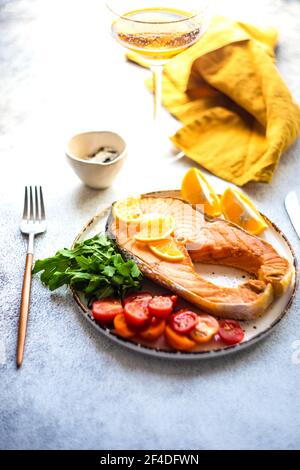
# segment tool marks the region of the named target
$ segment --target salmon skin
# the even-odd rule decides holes
[[[114,241],[124,257],[134,259],[144,275],[156,283],[165,287],[184,298],[203,310],[215,316],[241,320],[252,320],[263,314],[275,297],[281,295],[287,288],[293,276],[294,270],[289,261],[278,254],[271,244],[256,236],[251,235],[236,225],[221,219],[208,219],[199,211],[178,197],[164,197],[159,195],[142,195],[141,206],[143,213],[159,213],[172,215],[175,221],[175,240],[182,240],[176,244],[185,257],[182,261],[174,262],[163,260],[157,256],[148,248],[147,244],[136,241],[133,234],[126,229],[118,226],[111,212],[107,224],[107,233]],[[194,262],[207,264],[222,265],[241,269],[256,277],[235,287],[222,287],[207,280],[197,273],[194,266]]]

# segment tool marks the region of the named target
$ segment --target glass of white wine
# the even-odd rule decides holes
[[[197,42],[207,28],[209,20],[209,0],[108,0],[106,4],[112,16],[111,31],[114,38],[123,46],[140,57],[149,67],[153,73],[154,96],[154,119],[158,116],[162,101],[162,78],[163,66],[171,59],[187,49]]]

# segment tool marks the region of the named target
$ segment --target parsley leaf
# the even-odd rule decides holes
[[[90,239],[77,243],[72,250],[65,248],[59,251],[52,257],[41,260],[37,260],[33,269],[33,274],[41,272],[41,280],[51,291],[55,290],[64,285],[68,285],[86,294],[89,306],[93,300],[112,296],[123,297],[128,290],[140,288],[142,275],[138,267],[133,260],[125,261],[120,253],[118,253],[111,240],[102,233]]]

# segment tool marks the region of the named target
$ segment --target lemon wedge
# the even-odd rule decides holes
[[[180,261],[184,259],[184,255],[183,254],[177,246],[173,238],[170,238],[166,239],[150,243],[149,246],[150,250],[160,258],[168,261],[175,262]]]
[[[143,215],[141,210],[140,203],[140,196],[131,196],[125,199],[117,201],[113,206],[113,214],[116,219],[125,223],[140,222]]]
[[[142,242],[148,242],[162,240],[168,238],[173,232],[175,228],[175,221],[171,215],[153,214],[145,214],[142,218],[140,224],[140,231],[135,236],[135,240]]]
[[[221,211],[220,200],[218,196],[212,187],[206,179],[203,174],[199,169],[194,168],[190,168],[186,173],[182,181],[181,194],[184,199],[191,204],[196,204],[203,205],[204,213],[208,215],[213,217],[221,215]]]
[[[226,219],[234,223],[253,235],[257,235],[263,232],[268,226],[263,217],[246,195],[237,189],[229,187],[224,192],[221,199],[221,205],[223,214]]]

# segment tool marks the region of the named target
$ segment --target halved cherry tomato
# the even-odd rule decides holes
[[[181,310],[173,314],[170,318],[170,325],[174,331],[178,333],[183,334],[190,332],[196,325],[198,320],[198,315],[195,313],[191,311],[184,309]]]
[[[221,338],[226,344],[231,345],[239,343],[243,340],[244,336],[244,332],[240,325],[237,321],[231,320],[224,320],[220,322],[220,325],[219,334]]]
[[[95,301],[92,306],[92,314],[95,320],[103,324],[108,324],[112,322],[117,315],[123,313],[123,308],[120,301],[112,298],[106,298],[106,299]]]
[[[189,333],[191,338],[198,343],[205,343],[210,341],[214,335],[218,333],[219,329],[219,324],[217,320],[213,317],[205,314],[202,314],[198,316],[197,323],[193,330]]]
[[[127,325],[124,314],[118,314],[114,319],[114,326],[116,333],[120,336],[124,338],[130,338],[132,337],[137,333]]]
[[[144,303],[146,307],[152,298],[153,297],[151,293],[147,292],[139,292],[127,296],[124,300],[124,306],[128,303],[132,302],[133,301],[140,301]]]
[[[176,333],[168,324],[165,329],[165,336],[166,340],[171,347],[177,350],[188,351],[194,348],[197,344],[196,342],[191,340],[188,336]]]
[[[134,300],[125,304],[124,311],[125,319],[129,325],[138,328],[145,326],[151,318],[151,316],[147,307],[144,303],[143,300],[141,301]]]
[[[148,309],[150,313],[158,318],[165,318],[172,312],[173,308],[173,301],[170,296],[154,296],[150,301],[148,305]]]
[[[148,341],[153,341],[159,338],[164,332],[166,325],[166,324],[165,320],[161,320],[153,317],[150,326],[144,330],[143,329],[140,333],[141,338]]]

